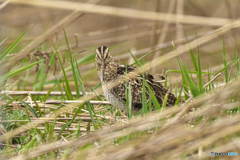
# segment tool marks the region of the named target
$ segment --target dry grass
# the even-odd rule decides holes
[[[240,120],[239,88],[240,84],[238,69],[234,68],[239,60],[224,70],[225,74],[218,74],[214,77],[212,73],[226,65],[221,61],[231,62],[237,52],[235,46],[239,41],[239,34],[240,20],[234,18],[239,15],[236,1],[214,2],[205,1],[199,2],[191,2],[171,0],[171,3],[156,1],[149,2],[143,1],[136,2],[132,1],[123,1],[91,0],[85,3],[66,1],[45,1],[35,0],[31,1],[18,0],[14,1],[4,1],[0,6],[0,10],[7,21],[6,24],[1,24],[8,34],[11,30],[17,31],[17,26],[21,25],[25,30],[30,24],[17,20],[14,25],[12,20],[7,18],[16,13],[7,11],[8,7],[21,10],[21,7],[28,8],[33,14],[32,6],[39,13],[42,21],[38,22],[36,15],[30,16],[28,22],[35,25],[29,37],[23,38],[19,45],[23,48],[17,48],[9,55],[7,63],[4,63],[0,72],[4,74],[10,67],[17,68],[16,63],[20,62],[22,66],[31,60],[46,59],[45,64],[39,65],[36,74],[32,69],[9,79],[5,87],[12,91],[2,91],[0,95],[5,95],[9,101],[19,95],[19,99],[7,105],[10,112],[24,110],[26,119],[2,120],[4,124],[13,122],[19,126],[8,132],[1,126],[0,142],[6,142],[2,158],[17,159],[80,159],[133,159],[210,159],[210,151],[223,152],[240,152],[239,146]],[[70,44],[75,44],[70,47],[72,53],[83,51],[75,56],[80,59],[91,55],[96,47],[105,44],[116,47],[112,50],[115,60],[125,62],[131,56],[124,45],[128,46],[134,55],[138,57],[156,48],[155,52],[147,58],[142,68],[160,73],[163,69],[179,70],[177,63],[177,57],[181,56],[183,60],[190,62],[189,47],[195,51],[200,46],[202,72],[211,68],[211,77],[203,79],[206,90],[205,94],[189,99],[183,106],[164,109],[160,111],[129,118],[123,115],[106,101],[97,99],[102,93],[101,87],[95,90],[93,94],[84,94],[85,90],[81,92],[81,98],[76,98],[77,92],[72,92],[74,100],[66,99],[67,92],[57,91],[56,81],[63,76],[59,66],[54,68],[58,61],[66,61],[65,68],[70,66],[69,60],[64,53],[68,50],[61,31],[64,26],[66,30]],[[81,72],[84,87],[89,88],[85,81],[93,88],[89,80],[95,84],[98,80],[93,62],[94,57],[89,60],[83,60],[79,67]],[[177,82],[182,82],[181,74],[171,74],[167,80],[171,87]],[[59,46],[58,52],[62,54],[60,59],[52,58],[52,64],[50,63],[52,54],[56,54],[50,41]],[[30,137],[28,142],[19,142],[21,149],[17,149],[17,143],[12,140],[21,136]],[[23,104],[25,103],[43,115],[38,118]],[[71,84],[71,90],[74,90],[73,72],[66,72]],[[46,24],[46,19],[51,16],[55,17],[50,20],[48,29],[43,33],[41,29]],[[91,117],[92,112],[86,107],[86,102],[92,104],[96,113]],[[222,58],[223,47],[222,42],[224,38],[228,55]],[[10,39],[2,44],[3,49],[16,38],[9,35]],[[49,73],[40,68],[45,65],[50,67]],[[186,43],[182,28],[185,32],[190,42]],[[221,80],[232,75],[228,83]],[[41,72],[39,81],[35,82],[36,75]],[[1,108],[8,102],[1,99]],[[75,115],[76,111],[82,104],[84,107]],[[46,135],[45,139],[41,138],[40,132]],[[5,39],[8,35],[2,34],[0,37]],[[77,39],[72,36],[79,32]],[[196,32],[198,36],[197,40],[193,36]],[[27,14],[19,12],[20,17]],[[59,88],[64,88],[63,81]],[[53,71],[59,74],[52,76]],[[67,127],[62,127],[72,121]],[[94,121],[99,128],[95,128]],[[115,82],[112,86],[119,85]],[[158,9],[157,4],[162,6]],[[172,49],[175,44],[176,50]],[[215,85],[214,89],[209,87]],[[195,75],[190,75],[195,79]],[[224,84],[221,88],[219,84]],[[33,97],[37,99],[35,103]],[[86,90],[91,92],[90,88]],[[47,92],[52,89],[51,93]],[[205,10],[203,6],[207,6]]]
[[[77,148],[82,147],[87,144],[96,142],[99,144],[84,151],[74,152],[74,154],[69,156],[75,159],[79,156],[85,156],[91,159],[122,159],[142,157],[147,157],[153,159],[157,157],[163,159],[163,158],[174,159],[186,153],[188,153],[194,157],[199,145],[204,149],[205,157],[208,151],[210,155],[211,147],[215,145],[219,147],[214,149],[217,150],[221,147],[221,152],[230,151],[239,151],[239,147],[238,138],[233,134],[240,130],[239,122],[240,118],[238,113],[231,116],[226,116],[227,114],[221,111],[239,107],[239,102],[229,104],[224,102],[233,96],[239,96],[239,92],[236,91],[236,87],[239,87],[240,82],[237,81],[232,84],[217,91],[220,94],[208,96],[204,96],[196,99],[192,103],[176,108],[168,109],[158,113],[153,113],[149,115],[130,120],[127,124],[118,123],[101,129],[87,136],[65,142],[55,142],[40,146],[25,154],[11,159],[25,159],[37,157],[43,153],[70,147]],[[131,136],[138,135],[137,137],[125,142],[119,146],[112,144],[114,139],[130,135]],[[200,116],[205,117],[202,121],[194,127],[187,126],[187,121]],[[186,111],[191,108],[195,108],[195,112],[186,114],[186,112],[177,113],[182,109]],[[174,118],[165,118],[175,114],[178,113]],[[226,136],[231,136],[231,141],[226,140]],[[234,147],[228,144],[236,143]],[[226,144],[230,147],[223,148]],[[155,130],[153,134],[151,130]],[[104,155],[100,153],[104,151]],[[212,119],[216,119],[213,122]]]

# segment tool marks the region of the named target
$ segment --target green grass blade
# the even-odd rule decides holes
[[[56,83],[54,86],[50,88],[50,89],[44,97],[44,101],[45,103],[47,99],[52,91],[56,86]]]
[[[177,80],[175,87],[174,93],[177,94],[178,85],[178,81]]]
[[[57,137],[58,140],[60,136],[67,126],[69,128],[71,124],[74,120],[78,114],[80,112],[82,107],[83,107],[83,104],[79,106],[77,110],[76,110],[74,115],[71,120],[64,125],[59,132],[58,136]]]
[[[167,70],[166,73],[183,73],[179,70]],[[199,71],[187,71],[187,73],[194,74],[199,74]],[[204,75],[209,73],[207,72],[201,72],[202,76],[204,73]]]
[[[193,51],[190,46],[189,43],[188,39],[187,38],[186,33],[185,35],[186,39],[189,46],[190,53],[192,62],[194,66],[196,72],[197,70],[198,72],[198,69],[195,56],[194,55]]]
[[[155,51],[157,51],[155,50],[157,49],[153,50],[147,53],[138,59],[137,61],[139,61],[143,59],[150,54]],[[129,65],[133,66],[135,64],[137,63],[135,62]]]
[[[99,129],[98,128],[95,122],[93,115],[94,113],[92,112],[94,112],[91,107],[89,102],[86,103],[87,109],[89,112],[93,125],[95,130]]]
[[[174,106],[177,106],[179,103],[182,91],[183,87],[183,85],[182,85],[180,90],[176,101],[175,102]]]
[[[224,66],[225,70],[224,68],[225,77],[225,81],[227,84],[228,80],[228,67],[226,67],[227,65],[226,56],[225,43],[223,39],[223,56]]]
[[[164,98],[162,106],[162,110],[164,110],[166,107],[167,102],[168,98],[168,93],[167,93]]]
[[[64,93],[63,95],[63,92],[60,86],[60,81],[58,77],[57,76],[56,83],[57,84],[59,91],[60,89],[61,95],[62,93],[62,97],[65,101],[67,98],[67,96],[66,98]]]
[[[140,109],[138,113],[134,115],[137,116],[141,116],[143,113],[143,109]]]
[[[103,100],[99,95],[94,92],[94,88],[93,90],[90,85],[85,81],[85,82],[91,91],[92,92],[97,96],[98,100],[102,101]]]
[[[78,83],[76,75],[77,73],[76,74],[76,69],[74,65],[74,59],[73,59],[69,45],[69,44],[65,30],[66,29],[63,29],[65,37],[65,38],[67,45],[70,57],[72,70],[74,80],[76,95],[77,93],[77,98],[80,98],[80,93],[78,85]]]
[[[27,115],[27,119],[28,117],[29,122],[31,122],[31,120],[28,110],[28,108],[25,108]]]
[[[132,98],[131,87],[130,82],[127,87],[128,88],[127,91],[127,102],[126,107],[127,105],[128,118],[132,117],[131,109],[132,107]]]
[[[73,73],[74,71],[73,78],[74,76],[75,89],[77,98],[80,98],[81,97],[79,88],[78,83],[77,77],[76,74],[76,68],[73,68]],[[74,66],[73,65],[73,67],[74,67]]]
[[[80,138],[79,137],[81,134],[81,118],[78,122],[77,131],[76,138]]]
[[[188,99],[190,97],[186,93],[189,93],[188,89],[189,90],[187,86],[187,82],[186,82],[185,74],[181,71],[181,74],[182,74],[182,84],[184,88],[184,91],[186,91],[184,92],[185,99]],[[181,70],[183,70],[181,69],[180,61],[178,61]],[[187,92],[185,93],[185,92]]]
[[[153,109],[151,97],[148,104],[148,113],[151,113]]]
[[[126,40],[125,42],[123,42],[119,44],[115,45],[111,47],[109,47],[110,52],[111,50],[119,47],[126,44]]]
[[[9,104],[18,99],[19,96],[16,97],[8,101],[7,103],[0,107],[0,114],[2,112],[4,108],[8,106]]]
[[[92,122],[95,130],[99,129],[98,128],[95,122],[93,115],[94,115],[100,127],[101,125],[101,124],[96,115],[93,107],[89,101],[86,102],[87,109],[89,112],[91,119]],[[80,69],[76,67],[76,77],[78,81],[79,85],[80,88],[83,94],[84,97],[86,94],[83,82],[82,83],[81,75],[79,70]],[[77,67],[77,62],[76,65]]]
[[[35,92],[38,87],[38,81],[40,76],[40,72],[37,72],[35,78],[35,79],[32,86],[33,86],[32,88],[33,92],[34,90]]]
[[[0,63],[2,63],[2,62],[9,53],[16,47],[19,42],[27,32],[31,26],[25,31],[24,32],[10,47],[5,51],[5,52],[0,55]]]
[[[183,64],[181,60],[180,59],[179,57],[178,59],[179,65],[181,69],[183,74],[184,74],[185,79],[186,77],[186,81],[187,81],[191,91],[192,95],[195,97],[199,95],[200,95],[200,93],[197,87],[196,88],[196,84],[194,82],[189,76],[186,69]]]
[[[126,90],[125,91],[126,99],[126,103],[127,115],[129,119],[131,116],[129,105],[129,95],[128,97],[129,91],[127,90],[129,90],[128,86],[128,82],[126,77],[125,86]],[[127,75],[127,68],[128,70],[127,66],[125,72]]]
[[[54,135],[54,130],[57,119],[57,118],[56,116],[52,125],[50,123],[49,127],[48,140],[48,142],[50,142],[54,141],[54,137],[53,139]]]
[[[62,71],[64,75],[66,86],[66,90],[65,91],[68,96],[69,101],[70,100],[73,100],[73,95],[72,97],[71,89],[69,84],[68,79],[66,75],[66,73],[64,69],[63,65],[60,59],[60,57],[56,48],[54,44],[53,45],[53,41],[52,44],[54,48],[56,53],[59,60],[60,65],[62,69]]]
[[[5,38],[1,43],[0,41],[0,47],[8,38],[9,37]]]
[[[96,121],[97,121],[99,126],[102,127],[101,123],[96,114],[94,110],[94,108],[92,104],[88,101],[87,102],[87,106],[89,106],[90,107],[93,114],[96,119]],[[96,126],[94,126],[95,130],[99,128]],[[94,120],[93,117],[92,120]]]
[[[161,107],[157,99],[153,93],[153,92],[148,83],[145,83],[147,87],[151,98],[153,103],[156,110],[160,110],[161,108]]]
[[[171,79],[171,75],[168,76],[169,85],[169,89],[172,93],[172,86]]]
[[[201,92],[203,89],[202,75],[201,68],[200,55],[199,51],[199,47],[197,44],[197,50],[198,64],[198,75],[199,89]]]
[[[44,63],[41,64],[40,75],[40,80],[39,89],[37,90],[42,91],[43,91],[45,82],[47,77],[47,74],[45,73],[46,67]]]
[[[27,86],[28,80],[27,82],[31,69],[32,68],[29,68],[26,73],[24,80],[22,89],[25,90],[26,84]]]
[[[84,57],[81,59],[77,61],[78,66],[79,65],[89,62],[93,61],[95,57],[96,53],[94,53],[89,55],[85,57]],[[67,71],[71,70],[72,67],[70,66],[65,69]]]
[[[1,76],[0,81],[0,82],[12,77],[26,70],[39,63],[43,61],[44,60],[39,60],[41,61],[34,62],[18,69],[16,69],[12,71]]]
[[[188,70],[190,70],[190,66],[187,60],[187,64]],[[193,81],[193,77],[191,73],[189,73],[190,76]],[[187,68],[186,69],[187,71]]]
[[[164,86],[167,87],[168,75],[168,71],[166,71],[164,77],[165,75],[165,79]],[[180,73],[181,73],[181,72],[180,71]]]
[[[224,64],[224,67],[212,75],[214,76],[226,69],[231,65],[236,62],[240,59],[240,56],[239,58],[234,60],[225,66]],[[225,78],[226,78],[226,77],[225,76]]]
[[[66,97],[69,99],[70,96],[68,91],[67,90],[67,89],[64,83],[62,82],[63,87],[66,94]]]
[[[228,83],[231,79],[232,71],[233,67],[231,67],[228,77]]]
[[[75,56],[86,51],[88,51],[88,49],[87,49],[80,51],[74,54],[74,56]],[[91,50],[92,50],[92,49],[91,48]]]
[[[238,71],[240,70],[239,67],[240,69],[239,61],[236,61],[234,65],[235,67],[234,71],[235,69],[235,78],[236,80],[240,72]],[[238,53],[238,48],[236,43],[236,47],[234,51],[234,60],[238,59],[239,58]]]
[[[82,92],[83,96],[87,95],[86,94],[83,82],[82,81],[79,69],[77,67],[77,72],[76,76],[77,74],[77,78],[79,85],[79,86]]]
[[[208,82],[209,82],[211,78],[210,74],[210,70],[209,66],[207,66],[208,68],[208,73],[209,71],[208,76]],[[211,85],[209,83],[209,91],[211,91]]]
[[[135,65],[136,63],[138,67],[141,67],[141,64],[131,52],[129,49],[128,50],[135,62]]]
[[[37,118],[39,118],[38,114],[37,114],[33,108],[28,104],[23,101],[20,101],[20,103],[21,103],[27,107],[35,116]]]
[[[30,96],[34,102],[37,107],[37,108],[39,112],[41,118],[42,116],[42,114],[39,106],[35,99],[31,94]]]
[[[128,50],[135,62],[136,65],[137,63],[137,66],[141,68],[142,65],[141,64],[131,52],[129,49]],[[150,75],[150,72],[149,71],[145,71],[148,72]]]
[[[146,114],[147,114],[147,109],[146,94],[146,90],[145,92],[146,88],[146,84],[145,86],[146,83],[144,74],[143,73],[143,77],[142,90],[142,105],[143,113]]]
[[[103,85],[102,84],[101,81],[99,84],[94,87],[93,86],[93,90],[95,90]]]

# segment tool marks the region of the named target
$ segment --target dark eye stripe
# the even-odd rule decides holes
[[[101,52],[99,52],[100,46],[96,51],[96,57],[99,59],[101,59]]]
[[[100,52],[101,54],[101,47],[103,46],[98,47],[99,54]]]
[[[105,60],[108,58],[109,54],[109,53],[108,51],[104,59]]]
[[[99,54],[97,52],[97,56],[100,60],[101,59]]]
[[[109,51],[107,47],[105,46],[101,46],[97,48],[97,49],[99,53],[98,57],[100,58],[98,59],[102,59],[100,57],[104,58],[105,59],[108,57],[109,53]],[[107,51],[107,52],[106,53],[106,51]]]
[[[103,53],[105,53],[105,50],[108,48],[106,46],[102,46],[103,48]]]

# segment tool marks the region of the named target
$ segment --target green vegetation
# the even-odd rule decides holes
[[[35,75],[32,91],[41,91],[45,90],[47,93],[43,95],[40,94],[36,95],[14,95],[0,94],[2,104],[0,110],[2,134],[0,139],[3,143],[0,153],[4,158],[22,156],[26,156],[26,159],[53,159],[60,156],[62,159],[75,158],[81,156],[84,160],[89,153],[96,157],[100,154],[104,154],[105,150],[111,153],[117,153],[116,149],[124,153],[124,149],[128,149],[136,148],[140,142],[145,145],[138,147],[143,150],[149,148],[153,151],[154,147],[158,153],[153,152],[155,157],[160,158],[165,158],[167,154],[158,147],[151,144],[162,145],[170,154],[175,153],[173,158],[180,157],[184,158],[193,157],[198,153],[201,147],[207,152],[224,145],[230,144],[232,139],[238,139],[240,135],[239,132],[239,113],[240,109],[239,102],[239,56],[236,52],[234,59],[227,63],[225,45],[223,40],[223,66],[217,72],[212,73],[210,68],[206,71],[202,71],[200,52],[198,46],[196,56],[190,45],[190,55],[193,65],[193,69],[183,62],[180,55],[176,60],[178,62],[180,70],[169,70],[165,72],[166,80],[165,85],[176,86],[174,91],[178,96],[175,106],[169,109],[166,106],[168,95],[164,97],[162,106],[159,104],[154,94],[143,76],[142,110],[135,115],[131,110],[131,103],[132,97],[130,84],[126,83],[127,100],[126,100],[128,116],[123,115],[120,110],[106,103],[105,98],[100,93],[101,84],[92,87],[82,79],[78,65],[89,62],[93,63],[95,54],[93,53],[77,61],[76,55],[71,50],[70,43],[64,29],[65,42],[67,49],[64,55],[69,61],[70,67],[64,67],[64,58],[62,58],[55,43],[51,42],[54,49],[49,55],[49,59],[43,59],[30,63],[23,60],[23,66],[17,69],[13,67],[6,70],[10,71],[2,75],[0,79],[1,85],[1,89],[12,88],[7,85],[7,80],[15,76],[26,75],[22,82],[18,81],[18,90],[25,89],[29,75],[33,66],[38,66],[38,71]],[[7,62],[7,57],[26,33],[27,29],[5,52],[0,55],[0,60],[3,64]],[[48,70],[48,66],[52,67],[59,63],[61,69],[56,75],[56,79],[47,81]],[[177,84],[171,84],[171,80],[167,82],[170,73],[182,74],[182,81],[178,80]],[[144,68],[144,66],[140,61],[152,52],[147,53],[138,59],[128,50],[138,67]],[[216,76],[224,70],[224,75],[225,85],[224,89],[219,87],[221,82]],[[181,97],[186,101],[190,101],[194,99],[191,103],[187,103],[179,108],[178,104]],[[151,96],[150,100],[147,104],[145,91],[148,90]],[[140,154],[137,149],[136,154],[125,158],[137,158]],[[44,89],[45,85],[52,85],[48,91]],[[179,145],[182,151],[178,151],[174,147]],[[59,95],[52,94],[53,91],[59,91]],[[71,71],[71,76],[67,76],[67,71]],[[151,113],[153,106],[157,112]],[[187,112],[195,107],[195,111]],[[215,142],[220,139],[223,142]],[[61,145],[55,145],[55,143],[61,143]],[[177,54],[178,49],[174,46]],[[196,143],[189,145],[196,140]],[[188,117],[183,115],[188,113]],[[229,129],[227,133],[223,131]],[[205,133],[200,131],[204,129]],[[23,84],[24,87],[19,87]],[[217,137],[216,140],[212,137]],[[109,155],[110,160],[112,155]]]

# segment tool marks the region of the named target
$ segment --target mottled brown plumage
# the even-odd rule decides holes
[[[97,70],[102,83],[103,92],[106,97],[111,104],[119,107],[122,111],[126,112],[126,82],[131,85],[132,97],[132,111],[136,113],[142,108],[142,87],[143,79],[142,74],[136,74],[132,72],[136,69],[136,67],[127,65],[121,65],[114,62],[109,50],[106,46],[101,46],[96,49],[96,58],[95,56]],[[165,80],[165,77],[161,75],[152,75],[146,72],[147,73],[143,73],[145,77],[146,81],[149,85],[156,97],[160,105],[162,105],[164,97],[168,92],[167,106],[173,106],[178,98],[160,83],[163,80]],[[145,87],[147,101],[148,103],[150,99],[150,95],[148,91],[147,87]],[[134,78],[126,78],[126,70],[128,74],[135,74]],[[183,103],[184,101],[180,99],[180,103]],[[116,83],[117,85],[112,86],[113,83]]]

